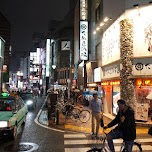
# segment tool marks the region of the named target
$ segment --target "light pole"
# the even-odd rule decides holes
[[[55,74],[56,65],[52,65],[53,73],[53,92],[54,90],[54,86]]]

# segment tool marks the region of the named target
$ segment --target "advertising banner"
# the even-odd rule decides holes
[[[148,103],[143,103],[145,104],[140,103],[136,103],[135,115],[135,119],[137,120],[148,121]]]

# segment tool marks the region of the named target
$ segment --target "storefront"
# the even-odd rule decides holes
[[[115,115],[117,112],[117,100],[121,98],[125,100],[129,106],[135,109],[135,114],[136,120],[143,121],[148,121],[151,117],[152,106],[151,99],[147,99],[147,96],[150,96],[152,89],[151,81],[152,77],[152,52],[151,48],[152,44],[151,39],[152,41],[152,34],[149,32],[152,27],[152,14],[150,13],[152,6],[149,5],[147,6],[140,7],[140,10],[135,8],[128,10],[123,14],[106,30],[104,32],[102,36],[102,40],[101,75],[101,86],[103,90],[104,94],[103,103],[104,101],[104,112],[108,114]]]
[[[103,94],[103,104],[104,108],[103,106],[104,113],[108,113],[112,115],[115,115],[117,112],[118,108],[117,104],[117,100],[120,99],[120,81],[118,80],[113,80],[109,81],[105,81],[101,83]]]
[[[147,121],[151,121],[152,113],[152,78],[145,78],[143,79],[136,79],[136,97],[137,101],[136,108],[136,119],[138,120]]]

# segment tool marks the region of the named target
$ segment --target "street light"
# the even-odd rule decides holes
[[[54,90],[54,82],[55,78],[54,80],[55,74],[56,65],[52,65],[53,73],[53,92]]]

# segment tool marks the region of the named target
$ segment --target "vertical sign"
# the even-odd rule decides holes
[[[88,20],[87,22],[88,18],[88,5],[87,0],[80,0],[80,59],[83,60],[88,60]]]
[[[49,77],[50,63],[50,39],[47,39],[46,46],[46,77]]]
[[[88,21],[80,21],[80,59],[83,60],[88,60]]]
[[[88,7],[87,0],[80,0],[80,20],[87,20],[88,18]]]
[[[37,61],[38,66],[40,63],[40,48],[37,48],[37,52],[36,56],[38,57],[36,57]]]

